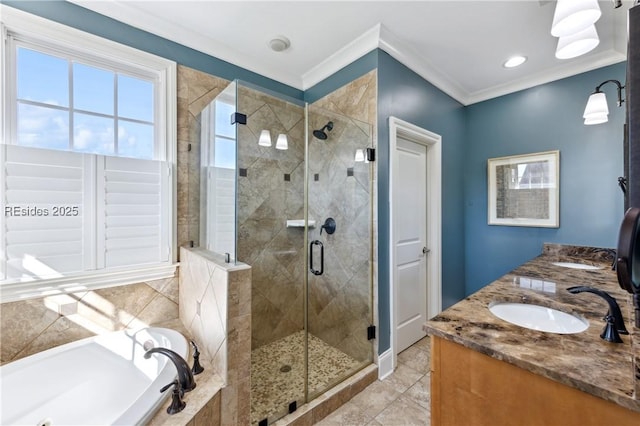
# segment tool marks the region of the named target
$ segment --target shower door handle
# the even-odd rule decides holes
[[[309,256],[309,262],[310,270],[313,274],[318,276],[323,274],[324,266],[324,247],[322,242],[318,240],[315,240],[310,243]],[[313,262],[314,255],[314,251],[313,249],[316,245],[320,246],[320,270],[315,270]]]

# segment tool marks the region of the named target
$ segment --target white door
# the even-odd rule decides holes
[[[400,352],[426,335],[421,326],[427,321],[427,259],[429,249],[426,245],[427,237],[427,146],[419,144],[398,136],[396,146],[393,186],[394,236],[393,246],[395,262],[394,269],[395,284],[394,307],[395,317],[396,353]]]

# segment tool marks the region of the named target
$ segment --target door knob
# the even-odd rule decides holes
[[[423,247],[422,252],[424,254],[426,254],[430,252],[430,249],[426,248],[428,247]]]

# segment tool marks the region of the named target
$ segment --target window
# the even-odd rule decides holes
[[[173,276],[175,256],[173,232],[175,144],[175,63],[1,5],[4,44],[2,77],[5,90],[2,118],[3,143],[0,147],[0,201],[3,205],[0,220],[0,289],[3,301],[37,294],[40,286],[58,292],[69,286],[88,288]]]
[[[26,42],[10,33],[9,37],[15,56],[15,81],[9,83],[17,89],[16,103],[15,144],[22,146],[67,150],[148,159],[154,159],[154,76],[134,76],[96,64],[90,64],[88,60],[69,52],[53,52],[48,48],[33,42]]]

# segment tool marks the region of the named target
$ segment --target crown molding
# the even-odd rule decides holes
[[[302,79],[302,90],[306,90],[334,74],[341,69],[357,60],[380,46],[380,34],[383,26],[379,23],[374,26],[332,55],[303,74]]]

